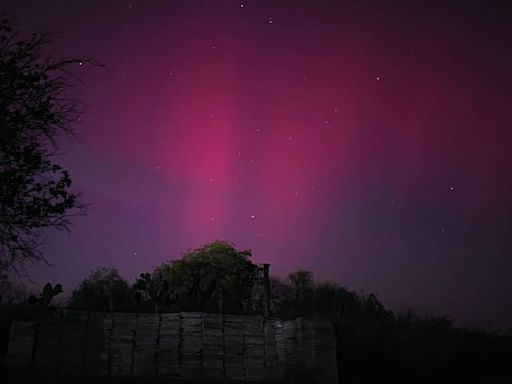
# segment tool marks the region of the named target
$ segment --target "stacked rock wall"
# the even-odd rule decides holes
[[[255,316],[240,316],[202,313],[104,313],[67,311],[61,319],[45,319],[34,322],[16,322],[12,323],[6,361],[7,365],[28,368],[48,375],[65,376],[124,376],[149,377],[153,376],[197,380],[235,380],[259,382],[269,381],[295,383],[337,383],[336,339],[333,326],[329,323],[302,320],[282,321]]]

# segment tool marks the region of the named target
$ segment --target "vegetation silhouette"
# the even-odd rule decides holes
[[[72,68],[83,64],[84,59],[57,59],[43,55],[50,41],[46,34],[35,34],[27,40],[19,39],[6,20],[0,20],[0,361],[5,353],[10,323],[16,320],[31,320],[55,316],[57,309],[54,298],[64,291],[60,284],[46,284],[39,295],[30,295],[10,280],[8,271],[30,263],[46,261],[39,247],[44,241],[44,233],[49,228],[66,229],[73,215],[82,213],[85,207],[78,195],[70,190],[71,180],[69,173],[54,161],[57,139],[62,135],[74,135],[72,124],[80,117],[81,103],[68,95],[74,78]],[[337,330],[340,380],[345,383],[406,382],[449,382],[482,383],[492,379],[511,380],[509,367],[512,356],[512,336],[508,333],[458,328],[446,317],[420,317],[412,313],[397,314],[386,308],[375,294],[357,293],[331,282],[315,282],[312,272],[298,269],[285,279],[270,277],[270,315],[283,319],[302,317],[332,321]],[[165,262],[148,272],[142,272],[132,285],[122,277],[117,269],[101,267],[92,272],[71,294],[68,307],[100,311],[123,311],[160,312],[199,311],[234,314],[263,314],[266,301],[261,268],[250,260],[251,251],[238,251],[233,244],[225,241],[215,241],[183,254],[182,259]]]
[[[340,380],[344,383],[372,383],[383,380],[398,382],[451,382],[483,383],[491,379],[510,379],[508,365],[512,356],[512,336],[504,332],[458,328],[445,316],[437,317],[433,316],[421,317],[412,313],[398,314],[386,308],[376,295],[355,292],[331,282],[316,282],[311,272],[299,269],[284,279],[270,277],[270,308],[272,316],[283,319],[293,319],[299,317],[332,321],[337,331]],[[250,261],[251,251],[238,251],[233,244],[225,241],[215,241],[184,253],[181,259],[162,263],[150,272],[142,273],[131,286],[114,268],[97,268],[72,293],[67,308],[108,311],[166,312],[197,311],[236,314],[262,314],[265,301],[263,285],[261,279],[262,268]],[[49,317],[56,308],[26,301],[0,305],[1,312],[11,319]]]
[[[101,267],[95,270],[85,279],[81,283],[72,293],[69,304],[70,306],[88,310],[105,311],[120,311],[133,309],[130,293],[130,287],[127,281],[120,276],[117,269]]]
[[[253,286],[258,277],[258,267],[250,261],[251,251],[237,251],[232,243],[221,241],[215,241],[196,249],[187,251],[180,260],[176,260],[163,263],[155,268],[151,275],[149,285],[142,284],[147,281],[148,273],[145,280],[138,279],[134,287],[140,294],[138,298],[149,297],[149,302],[138,301],[138,304],[148,304],[156,311],[160,310],[179,311],[195,311],[239,314],[251,312],[250,307]],[[147,291],[136,289],[147,286]]]
[[[80,119],[81,103],[69,95],[74,83],[73,68],[83,64],[84,59],[59,59],[46,54],[50,44],[49,35],[37,33],[24,40],[10,26],[8,20],[4,19],[0,21],[0,269],[18,270],[26,264],[46,261],[39,248],[45,241],[45,231],[49,228],[68,229],[71,217],[84,212],[85,206],[80,200],[78,195],[70,190],[71,178],[68,171],[54,161],[57,151],[57,142],[60,137],[74,135],[73,123]]]

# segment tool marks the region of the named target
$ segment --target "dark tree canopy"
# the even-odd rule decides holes
[[[169,289],[170,285],[168,281],[164,280],[161,275],[149,273],[141,273],[132,286],[132,295],[137,306],[142,310],[153,312],[156,312],[169,309],[169,298],[171,294]]]
[[[81,283],[73,292],[69,304],[70,307],[92,310],[115,311],[132,309],[132,302],[130,292],[130,287],[127,281],[121,277],[117,269],[101,267],[95,270],[85,279]]]
[[[45,54],[49,42],[48,35],[34,33],[29,39],[21,39],[9,26],[7,20],[1,20],[0,25],[0,267],[14,269],[27,263],[45,261],[39,247],[44,241],[47,228],[66,229],[70,223],[70,216],[81,213],[84,207],[79,201],[77,194],[70,191],[71,181],[69,173],[53,160],[57,151],[57,141],[61,134],[73,134],[72,124],[80,115],[80,103],[68,95],[74,80],[72,68],[81,64],[81,60],[53,58]]]
[[[170,308],[188,311],[201,311],[238,314],[252,312],[252,292],[259,273],[258,267],[250,261],[251,252],[247,250],[241,251],[237,250],[232,243],[221,241],[215,241],[196,249],[186,252],[182,259],[161,264],[153,273],[153,277],[163,282],[160,287],[165,288],[167,292],[165,304]]]

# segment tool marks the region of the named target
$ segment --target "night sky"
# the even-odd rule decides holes
[[[91,206],[86,217],[77,217],[71,233],[49,233],[46,255],[52,266],[33,269],[35,283],[62,282],[67,293],[96,266],[115,266],[130,280],[165,260],[179,258],[182,252],[215,239],[231,240],[239,249],[252,249],[254,262],[270,262],[272,273],[281,277],[300,267],[312,270],[318,280],[330,279],[350,289],[376,293],[391,309],[448,315],[460,324],[512,328],[512,152],[512,6],[506,1],[170,1],[77,1],[3,0],[1,7],[23,31],[51,32],[55,42],[52,53],[59,56],[84,56],[104,63],[108,70],[85,64],[75,70],[84,83],[75,93],[87,104],[78,128],[81,137],[62,144],[61,162],[70,170],[75,188]]]

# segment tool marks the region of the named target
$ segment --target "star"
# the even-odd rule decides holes
[[[251,219],[255,219],[255,215],[251,215]]]
[[[379,80],[381,79],[379,75],[377,75],[376,78],[377,81],[381,81]]]
[[[268,23],[271,24],[273,23],[273,21],[272,17],[269,17],[268,19]]]

